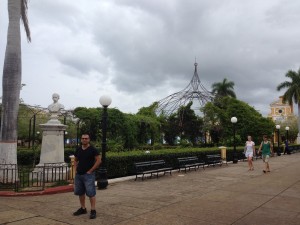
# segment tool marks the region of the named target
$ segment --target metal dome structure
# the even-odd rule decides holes
[[[158,106],[156,110],[156,112],[159,116],[161,114],[165,115],[169,115],[175,112],[182,106],[184,106],[191,102],[195,102],[199,103],[199,107],[203,106],[208,102],[212,101],[214,97],[214,95],[204,87],[200,80],[197,70],[197,65],[199,65],[195,62],[194,66],[195,66],[194,74],[191,81],[190,82],[184,89],[180,91],[170,95],[158,101]]]

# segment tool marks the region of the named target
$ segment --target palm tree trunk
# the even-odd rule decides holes
[[[0,163],[13,164],[17,164],[17,119],[19,107],[19,103],[21,82],[21,40],[20,29],[21,7],[22,0],[8,0],[8,7],[9,23],[8,28],[7,41],[4,64],[3,75],[2,90],[3,88],[2,107],[1,130],[0,137]]]

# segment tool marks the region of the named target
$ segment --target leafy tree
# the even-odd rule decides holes
[[[138,141],[137,139],[139,131],[139,128],[137,124],[139,123],[135,116],[136,115],[129,114],[125,114],[124,117],[125,121],[124,122],[124,138],[123,136],[124,144],[124,148],[127,149],[133,149],[138,146]]]
[[[175,145],[176,143],[176,139],[180,134],[180,129],[177,115],[176,114],[172,114],[168,117],[164,117],[164,121],[162,123],[162,130],[164,134],[164,138],[166,142],[170,145]]]
[[[160,118],[156,115],[155,111],[157,107],[157,103],[155,102],[148,107],[142,107],[135,116],[139,117],[140,115],[140,142],[141,144],[147,142],[150,138],[151,142],[151,145],[153,145],[155,141],[160,140],[161,132],[161,125]]]
[[[8,0],[8,10],[9,22],[7,36],[7,42],[4,62],[3,75],[3,80],[2,84],[3,88],[2,105],[1,133],[0,136],[0,159],[2,162],[16,164],[17,162],[17,120],[19,108],[22,71],[21,56],[21,43],[20,20],[22,19],[25,29],[28,41],[31,41],[30,32],[27,17],[27,0]]]
[[[297,104],[298,110],[298,134],[300,131],[300,87],[300,67],[298,71],[298,72],[290,70],[287,72],[285,76],[291,80],[289,81],[285,81],[281,83],[277,86],[277,90],[279,91],[283,89],[287,89],[283,96],[283,101],[288,102],[291,104],[293,103],[293,99],[296,104]]]
[[[220,119],[220,115],[222,111],[221,109],[214,104],[210,102],[209,101],[201,110],[203,113],[203,132],[209,131],[212,141],[212,142],[217,144],[218,145],[223,132],[223,129],[221,125]]]
[[[288,138],[290,142],[294,142],[294,140],[296,140],[298,132],[298,122],[297,117],[293,115],[294,116],[289,116],[286,120],[281,122],[280,125],[280,133],[283,140],[285,140],[286,132],[285,128],[288,127],[289,127],[288,136]]]
[[[142,115],[147,116],[153,118],[157,118],[157,116],[155,112],[155,111],[157,107],[157,102],[155,102],[148,107],[144,107],[140,108],[138,112],[137,111],[137,115]]]
[[[126,132],[126,129],[124,128],[125,118],[125,114],[123,113],[119,110],[114,108],[110,108],[109,110],[108,108],[108,129],[109,133],[108,136],[115,139],[122,139],[123,141],[124,132]],[[102,114],[101,112],[101,116],[102,118]]]
[[[216,98],[220,98],[228,96],[235,98],[236,98],[236,95],[234,91],[234,82],[226,80],[228,79],[226,78],[224,78],[222,82],[213,83],[212,86],[212,93],[216,95]]]
[[[210,121],[212,117],[213,124],[206,125],[211,129],[210,132],[213,133],[212,128],[217,125],[221,129],[219,140],[225,144],[230,140],[233,134],[233,125],[231,122],[231,117],[235,116],[238,120],[236,127],[237,135],[239,135],[241,142],[237,144],[243,144],[246,139],[247,135],[251,135],[255,142],[260,141],[263,134],[271,135],[274,129],[275,124],[271,119],[265,118],[252,107],[246,103],[242,101],[229,97],[224,97],[218,106],[210,104],[207,104],[202,110],[204,113],[204,121]]]
[[[41,132],[39,125],[40,124],[46,123],[49,119],[49,117],[47,113],[41,109],[28,106],[29,105],[20,104],[20,106],[18,116],[18,139],[24,141],[30,141],[28,136],[32,136],[34,131],[37,137],[36,132]],[[32,129],[34,124],[33,125],[33,120],[35,114],[35,129]],[[35,138],[39,138],[39,142],[41,142],[41,136]]]
[[[186,140],[194,145],[196,145],[199,137],[203,136],[202,130],[203,122],[201,118],[195,114],[194,110],[191,109],[192,103],[191,102],[185,106],[180,107],[177,111],[169,116],[161,116],[160,121],[161,125],[161,129],[164,134],[164,138],[166,142],[170,145],[175,145],[177,137],[179,137],[183,140]]]
[[[79,136],[83,133],[87,133],[90,135],[91,141],[97,141],[97,137],[99,137],[100,127],[100,108],[90,108],[82,107],[78,107],[74,109],[74,112],[73,112],[76,117],[79,118]]]
[[[159,140],[159,129],[160,125],[158,119],[155,114],[149,113],[146,107],[144,107],[141,112],[135,115],[127,114],[123,113],[117,109],[112,108],[108,108],[108,125],[107,130],[108,150],[113,150],[113,148],[118,148],[118,150],[126,148],[126,149],[130,149],[135,147],[139,144],[146,144],[150,138],[153,144],[155,140]],[[86,132],[90,134],[92,141],[101,142],[102,138],[101,122],[102,114],[103,113],[102,108],[89,108],[79,107],[74,110],[74,114],[80,119],[80,133]]]
[[[180,107],[177,112],[178,116],[178,122],[180,126],[181,136],[182,139],[186,139],[192,143],[194,145],[198,144],[197,143],[198,138],[202,136],[203,120],[195,114],[194,110],[190,109],[193,103],[191,102],[184,106]]]

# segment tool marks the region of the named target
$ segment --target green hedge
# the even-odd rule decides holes
[[[163,159],[165,160],[167,165],[172,167],[177,168],[177,158],[179,157],[196,156],[205,161],[205,154],[220,154],[220,149],[215,147],[213,148],[177,148],[171,149],[149,150],[140,150],[121,152],[107,152],[107,156],[106,162],[108,178],[114,178],[128,176],[134,174],[134,162],[138,162]],[[28,165],[33,164],[34,154],[34,150],[18,150],[18,164],[23,165]],[[69,163],[70,160],[69,156],[74,154],[74,149],[65,149],[64,155],[65,157],[65,162]],[[226,155],[227,161],[232,161],[233,157],[233,148],[227,148]],[[240,146],[236,148],[237,152],[238,159],[244,159],[243,151],[243,147]],[[36,152],[36,163],[39,163],[40,152],[38,149]],[[300,145],[296,146],[292,146],[299,149]]]
[[[33,150],[31,149],[20,149],[19,151],[18,149],[17,156],[18,164],[21,165],[29,165],[38,164],[40,159],[40,149]],[[67,164],[68,162],[69,164],[70,160],[69,156],[74,154],[74,149],[65,149],[64,155],[64,159]],[[35,160],[35,164],[34,162]]]
[[[146,151],[135,151],[116,153],[107,153],[107,172],[109,178],[114,178],[132,175],[134,174],[134,162],[138,162],[156,160],[162,159],[165,160],[167,165],[176,168],[178,167],[177,162],[177,158],[181,157],[196,156],[205,161],[206,154],[220,154],[220,149],[212,148],[183,148],[181,149],[155,150],[149,152],[151,153],[146,153]],[[232,160],[233,149],[229,148],[228,147],[226,155],[228,161]],[[243,159],[243,147],[238,147],[237,151],[239,159]]]

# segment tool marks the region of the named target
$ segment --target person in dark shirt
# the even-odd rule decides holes
[[[290,155],[291,154],[289,150],[289,145],[288,140],[284,137],[282,137],[282,141],[283,141],[285,146],[284,147],[284,156],[286,154]]]
[[[96,201],[95,194],[96,196],[95,177],[95,171],[99,166],[101,162],[100,156],[96,148],[90,145],[90,138],[88,134],[83,134],[81,138],[81,146],[77,148],[74,155],[75,157],[75,164],[76,172],[74,186],[74,194],[79,196],[79,199],[81,207],[77,211],[72,214],[76,216],[88,213],[85,205],[85,195],[89,197],[91,206],[90,220],[96,218],[96,212],[95,207]]]

